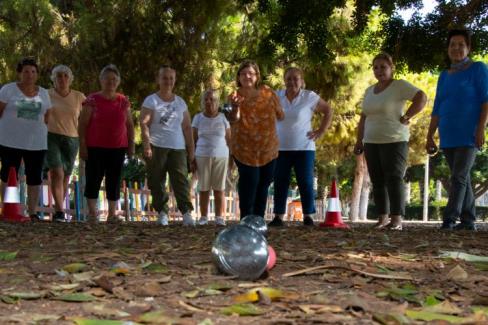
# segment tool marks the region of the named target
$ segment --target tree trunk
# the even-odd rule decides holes
[[[358,221],[359,217],[359,209],[361,196],[361,192],[363,185],[366,166],[363,154],[359,155],[356,155],[356,163],[355,174],[352,191],[350,209],[350,214],[349,216],[351,221],[354,222]]]
[[[440,180],[436,180],[435,198],[436,201],[440,201],[442,198],[442,184]]]
[[[411,203],[411,182],[406,182],[405,185],[405,204],[408,205]]]
[[[371,189],[371,184],[369,174],[366,167],[365,169],[364,167],[364,174],[363,181],[360,198],[359,211],[359,219],[362,221],[366,221],[367,219],[368,206],[369,202],[369,197]]]

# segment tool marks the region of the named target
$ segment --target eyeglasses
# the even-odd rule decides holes
[[[255,76],[258,74],[254,72],[240,72],[239,75],[242,76]]]

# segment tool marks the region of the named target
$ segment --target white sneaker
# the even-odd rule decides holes
[[[225,226],[226,224],[225,219],[223,217],[219,216],[218,215],[215,219],[215,224],[218,226]]]
[[[159,214],[157,223],[162,226],[168,226],[168,218],[167,214],[163,211],[162,210]]]
[[[192,217],[191,212],[185,212],[187,213],[183,214],[183,225],[186,226],[194,226],[195,224],[195,222]]]
[[[202,216],[202,218],[201,216],[198,222],[199,225],[207,225],[208,223],[208,218],[206,216]]]

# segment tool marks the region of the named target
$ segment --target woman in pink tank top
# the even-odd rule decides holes
[[[130,103],[126,96],[116,92],[120,82],[120,73],[114,65],[108,65],[101,70],[100,78],[101,91],[89,95],[84,102],[79,124],[80,148],[80,157],[86,161],[85,171],[86,177],[86,185],[84,194],[87,199],[89,212],[88,213],[88,221],[96,221],[97,211],[96,212],[97,201],[102,180],[105,176],[105,187],[109,206],[107,222],[115,222],[120,221],[116,215],[116,203],[120,197],[120,179],[126,152],[130,158],[134,152],[134,127],[130,112]]]

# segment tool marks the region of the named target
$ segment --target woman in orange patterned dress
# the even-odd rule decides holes
[[[230,149],[237,166],[239,173],[238,189],[240,214],[241,219],[247,215],[258,215],[264,218],[269,186],[273,179],[275,165],[278,154],[278,138],[276,128],[276,121],[284,119],[284,113],[278,98],[272,89],[259,83],[261,79],[259,68],[254,61],[245,61],[239,67],[236,78],[238,89],[228,97],[233,109],[226,115],[231,125],[231,142]]]

